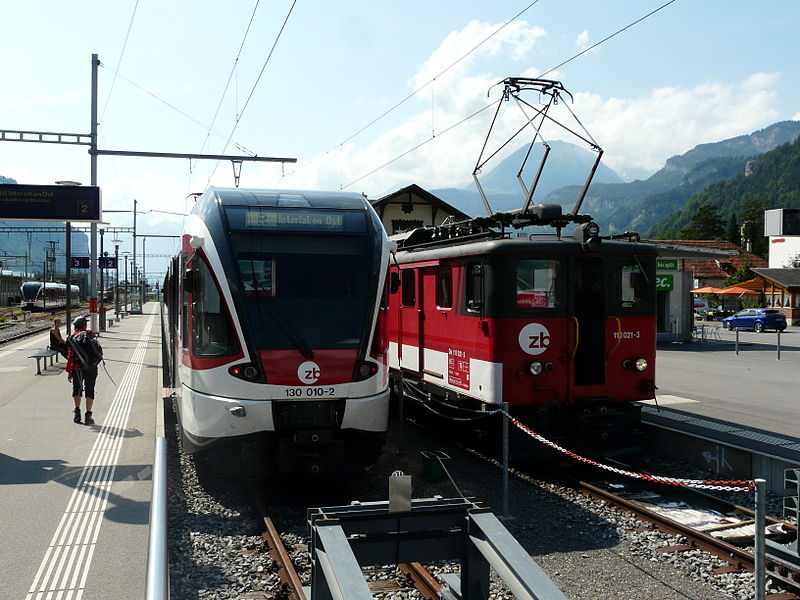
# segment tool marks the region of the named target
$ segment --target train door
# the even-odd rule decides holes
[[[422,350],[420,357],[420,369],[433,383],[441,383],[447,381],[448,365],[448,342],[453,309],[453,299],[452,270],[450,266],[437,265],[420,268],[421,294],[418,300],[421,312],[419,332]]]
[[[400,369],[421,373],[421,364],[420,357],[422,353],[421,336],[421,328],[422,314],[421,293],[417,280],[417,268],[405,268],[400,271],[401,280],[400,293],[400,302],[398,330],[398,350]]]
[[[605,285],[604,262],[602,258],[578,256],[575,260],[575,272],[573,294],[574,316],[576,320],[576,345],[573,364],[573,380],[575,385],[599,385],[605,383]]]

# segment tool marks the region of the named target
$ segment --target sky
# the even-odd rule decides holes
[[[426,189],[469,186],[502,88],[495,85],[507,77],[543,77],[560,81],[574,97],[569,107],[604,152],[603,162],[626,179],[646,177],[662,167],[665,161],[700,144],[746,134],[782,120],[800,119],[800,83],[797,76],[795,39],[800,7],[796,0],[745,1],[739,0],[451,0],[358,1],[282,0],[149,0],[5,2],[0,2],[0,61],[0,130],[89,134],[91,127],[91,55],[98,54],[98,148],[108,150],[249,155],[298,159],[296,163],[243,163],[240,187],[355,191],[376,199],[414,182]],[[133,201],[137,199],[137,231],[144,234],[179,234],[194,194],[212,186],[234,186],[231,162],[100,156],[97,181],[102,191],[104,220],[112,226],[132,226]],[[51,184],[59,179],[91,183],[87,147],[0,141],[0,174],[26,184]],[[148,276],[159,278],[176,246],[170,239],[149,238],[146,243]],[[492,144],[518,128],[519,110],[505,102]],[[572,140],[556,127],[545,132],[548,138]],[[130,236],[123,236],[120,252],[132,250]],[[531,140],[520,135],[517,146]]]

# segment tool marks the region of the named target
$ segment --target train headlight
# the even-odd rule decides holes
[[[529,366],[529,373],[532,375],[537,376],[541,374],[544,370],[544,366],[541,362],[537,361],[532,361]]]
[[[229,374],[233,376],[246,381],[263,383],[264,380],[261,374],[261,371],[258,365],[254,363],[246,363],[244,364],[239,364],[232,366],[228,369]]]
[[[622,367],[626,369],[631,369],[640,372],[642,372],[646,370],[648,366],[648,362],[644,357],[640,357],[633,360],[627,359],[622,363]]]
[[[367,379],[376,374],[378,370],[378,366],[376,363],[368,361],[357,361],[354,370],[352,380],[355,381],[362,381]]]

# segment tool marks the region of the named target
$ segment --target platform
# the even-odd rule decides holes
[[[0,397],[0,499],[4,517],[0,526],[0,570],[3,574],[3,597],[30,600],[64,598],[140,600],[144,594],[146,552],[155,436],[161,426],[160,331],[157,303],[146,304],[144,313],[121,320],[101,334],[107,372],[100,365],[94,408],[95,425],[73,424],[73,403],[63,361],[37,374],[34,361],[27,356],[48,344],[47,331],[0,348],[0,371],[3,382]]]
[[[776,349],[776,334],[740,332],[740,353],[735,354],[734,332],[723,332],[720,340],[679,345],[659,344],[656,365],[656,383],[658,388],[656,401],[643,402],[642,422],[654,429],[646,435],[652,446],[727,477],[764,477],[774,491],[782,490],[783,470],[800,465],[800,402],[797,395],[798,372],[800,368],[800,329],[792,327],[782,334],[780,361]],[[683,439],[670,434],[686,434]]]

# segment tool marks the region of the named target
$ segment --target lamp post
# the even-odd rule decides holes
[[[119,249],[120,239],[115,239],[111,241],[113,241],[115,245],[115,286],[114,290],[115,308],[115,316],[120,312],[119,299],[119,281],[118,277],[119,271],[118,264]]]
[[[100,236],[100,260],[104,263],[98,265],[100,271],[99,276],[100,289],[99,292],[99,330],[102,332],[106,331],[106,320],[104,308],[104,281],[105,259],[103,250],[104,236],[104,228],[100,228],[98,229]]]
[[[128,272],[128,259],[129,253],[124,253],[125,257],[125,295],[123,311],[127,313],[128,309],[128,289],[129,285]]]

